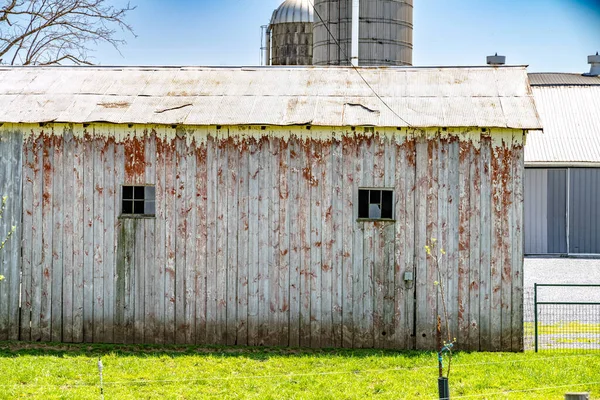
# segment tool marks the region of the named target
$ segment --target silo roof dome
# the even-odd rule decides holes
[[[270,24],[291,23],[313,23],[313,15],[314,11],[312,3],[310,0],[285,0],[273,13]]]

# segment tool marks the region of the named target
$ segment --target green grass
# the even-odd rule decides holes
[[[538,332],[540,335],[570,333],[579,334],[600,334],[600,324],[573,322],[566,322],[568,323],[545,324],[538,324]],[[534,322],[524,322],[524,331],[525,335],[534,335]]]
[[[396,399],[420,399],[437,398],[437,366],[435,354],[424,352],[405,352],[366,350],[320,350],[261,348],[215,348],[176,346],[98,345],[46,345],[0,342],[0,399],[29,398],[99,399],[99,380],[97,362],[101,356],[104,367],[104,393],[106,399],[191,399],[195,398],[224,399],[250,398],[261,399],[363,399],[367,398]],[[463,397],[486,399],[562,399],[567,391],[591,391],[593,398],[600,397],[600,352],[576,355],[528,352],[523,354],[503,353],[459,353],[454,356],[450,381],[452,399]]]

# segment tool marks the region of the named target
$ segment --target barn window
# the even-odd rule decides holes
[[[378,219],[389,220],[393,219],[393,190],[389,189],[369,188],[359,189],[359,202],[358,219]]]
[[[156,208],[155,205],[155,187],[152,185],[122,185],[122,207],[121,214],[125,216],[154,216]]]

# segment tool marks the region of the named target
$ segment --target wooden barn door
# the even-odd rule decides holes
[[[374,347],[378,348],[387,347],[394,347],[393,343],[397,340],[396,335],[404,334],[404,332],[396,332],[395,315],[395,290],[394,245],[395,232],[394,223],[373,221],[366,221],[364,225],[364,271],[369,277],[365,282],[372,281],[372,286],[368,288],[366,307],[373,307],[366,315],[372,315],[373,337]]]

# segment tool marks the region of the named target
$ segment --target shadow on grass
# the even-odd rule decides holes
[[[166,345],[148,344],[93,344],[89,343],[77,344],[24,342],[6,341],[0,343],[0,358],[11,358],[23,356],[35,356],[74,357],[78,356],[91,357],[96,357],[109,354],[126,357],[130,356],[143,357],[167,356],[172,357],[178,357],[196,355],[210,355],[222,357],[242,357],[257,360],[266,360],[272,357],[300,357],[307,356],[328,358],[332,357],[357,358],[364,358],[378,356],[413,358],[430,357],[435,353],[422,351],[405,351],[381,349],[321,349],[269,347],[219,346],[197,345],[176,345],[170,344]]]

